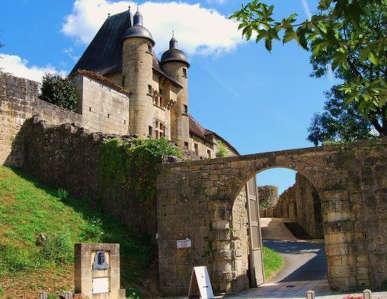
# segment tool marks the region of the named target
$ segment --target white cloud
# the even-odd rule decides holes
[[[311,20],[312,15],[308,0],[302,0],[302,3],[304,10],[305,13],[309,20],[310,18]]]
[[[9,73],[15,76],[25,78],[36,81],[41,82],[43,76],[47,73],[57,73],[63,76],[65,75],[65,71],[59,71],[53,67],[48,65],[44,67],[34,66],[29,66],[28,61],[16,55],[0,54],[0,70],[3,72]]]
[[[166,49],[173,30],[175,31],[175,36],[179,40],[181,48],[190,54],[212,54],[230,50],[243,41],[240,33],[237,29],[237,24],[215,10],[202,7],[200,4],[191,4],[179,2],[175,2],[161,3],[148,1],[139,6],[144,18],[144,24],[151,32],[156,42],[156,51],[158,52]],[[121,12],[127,9],[130,4],[134,11],[137,3],[126,1],[113,2],[108,0],[76,0],[74,4],[73,11],[70,15],[66,16],[62,29],[65,34],[76,38],[85,44],[89,43],[105,20],[109,13],[113,14]]]

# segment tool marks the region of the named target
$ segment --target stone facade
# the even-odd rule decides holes
[[[313,185],[321,201],[324,235],[328,267],[328,280],[333,289],[346,290],[365,287],[378,288],[387,281],[387,235],[386,201],[387,179],[386,171],[387,139],[348,145],[343,145],[277,152],[203,161],[188,162],[165,165],[158,179],[158,220],[160,287],[165,294],[183,295],[187,291],[192,265],[207,265],[216,291],[230,292],[235,290],[233,281],[241,278],[234,274],[235,256],[229,255],[228,248],[235,246],[227,229],[233,222],[232,211],[242,186],[259,171],[270,168],[281,167],[293,169],[308,179]],[[192,239],[192,247],[181,252],[176,247],[176,240],[188,238]]]
[[[129,134],[129,96],[123,92],[117,91],[110,87],[99,82],[95,79],[89,77],[86,75],[79,75],[73,80],[80,95],[81,101],[79,104],[79,111],[82,116],[83,122],[83,126],[94,132],[102,132],[110,134],[127,135]]]

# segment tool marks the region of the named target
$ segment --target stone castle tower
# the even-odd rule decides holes
[[[147,99],[150,92],[148,89],[149,82],[153,81],[153,51],[152,49],[155,44],[151,34],[143,25],[143,16],[137,11],[133,19],[133,25],[131,14],[129,14],[129,19],[130,25],[123,37],[122,48],[122,80],[123,88],[130,91],[130,97],[131,101],[129,119],[129,133],[140,136],[145,136],[149,133],[148,124],[152,123],[152,115],[153,103]]]
[[[178,42],[173,36],[169,46],[169,50],[162,55],[161,61],[161,65],[165,72],[176,80],[182,85],[182,89],[177,96],[177,104],[173,108],[171,115],[171,122],[176,125],[172,130],[172,139],[176,140],[178,145],[183,146],[189,142],[189,128],[188,105],[188,72],[189,64],[184,53],[177,48]]]
[[[189,113],[188,84],[189,77],[188,72],[190,64],[185,53],[179,49],[177,41],[173,34],[168,48],[159,59],[154,51],[155,42],[150,31],[144,25],[144,19],[139,10],[133,16],[130,10],[108,17],[69,75],[76,83],[80,92],[82,100],[80,111],[87,126],[93,130],[123,135],[128,134],[137,136],[141,138],[166,138],[195,156],[202,159],[215,157],[221,145],[226,144],[230,154],[238,153],[228,142],[214,132],[203,128]]]
[[[144,27],[143,21],[143,17],[139,11],[134,14],[133,21],[129,10],[130,25],[123,37],[122,46],[122,82],[123,88],[130,91],[130,97],[131,101],[129,117],[129,133],[135,135],[144,137],[150,135],[150,128],[153,121],[153,111],[155,102],[149,101],[149,96],[153,93],[158,84],[158,92],[161,99],[169,98],[171,91],[166,80],[157,80],[154,76],[155,55],[153,49],[155,43],[151,34],[148,29]],[[176,81],[181,85],[176,95],[177,101],[170,106],[169,125],[169,138],[182,147],[189,142],[188,94],[188,70],[189,64],[184,52],[177,48],[177,40],[172,36],[169,49],[163,53],[159,66],[168,76]],[[158,103],[161,107],[166,103]],[[152,82],[155,84],[148,84]]]

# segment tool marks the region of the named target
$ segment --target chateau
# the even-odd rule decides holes
[[[238,152],[225,140],[214,132],[203,128],[189,113],[189,102],[188,93],[190,64],[185,53],[179,48],[177,40],[172,36],[169,45],[169,49],[164,52],[159,61],[153,49],[155,42],[150,31],[143,25],[143,17],[138,10],[133,17],[130,10],[108,17],[80,59],[71,72],[70,76],[76,84],[81,96],[80,112],[83,116],[86,127],[94,131],[124,135],[133,135],[143,138],[166,138],[200,159],[216,157],[220,147],[226,148],[226,155],[234,155]]]
[[[143,287],[158,286],[161,295],[172,296],[186,295],[189,291],[193,264],[207,266],[215,293],[231,293],[259,286],[264,282],[263,247],[260,223],[260,216],[290,218],[301,226],[311,236],[324,239],[326,262],[326,287],[343,291],[368,288],[381,289],[387,285],[387,174],[386,170],[387,138],[380,138],[369,141],[237,156],[237,151],[219,135],[202,127],[189,113],[188,85],[190,63],[173,36],[168,48],[158,60],[153,49],[155,42],[150,32],[144,26],[140,11],[132,17],[130,10],[113,16],[109,16],[70,74],[70,78],[75,84],[80,95],[79,109],[75,111],[61,108],[39,98],[39,83],[0,72],[0,164],[20,168],[27,176],[22,179],[34,178],[33,185],[50,186],[49,196],[55,189],[66,190],[76,201],[62,201],[77,213],[83,214],[82,206],[97,210],[99,214],[121,223],[135,233],[153,236],[158,252],[156,269],[150,266],[151,279],[158,280],[153,284],[146,283]],[[124,156],[113,157],[105,151],[112,138],[131,142],[133,135],[143,138],[166,138],[186,150],[186,157],[202,161],[168,161],[157,166],[157,178],[154,170],[129,171],[125,164],[128,160]],[[296,184],[278,197],[277,190],[270,187],[257,189],[256,174],[272,168],[288,168],[297,172]],[[29,204],[27,212],[35,215],[39,222],[45,217],[61,218],[61,213],[51,213],[50,205],[45,205],[48,213],[42,213],[29,202],[29,192],[8,194],[8,190],[15,189],[12,181],[7,179],[3,189],[4,212],[16,213],[20,210],[17,199]],[[24,257],[28,244],[33,246],[32,254],[42,251],[30,237],[45,230],[39,224],[25,242],[15,238]],[[260,201],[266,199],[274,204],[260,212]],[[14,236],[17,227],[11,226],[4,231],[4,235]],[[314,257],[293,273],[308,270]],[[221,152],[231,157],[210,160]],[[120,284],[114,278],[110,285],[118,290]],[[18,252],[18,245],[3,252]],[[120,154],[122,147],[117,145],[113,153]],[[90,274],[90,262],[85,262],[84,266]],[[315,281],[307,286],[302,280],[302,287],[316,286]],[[120,270],[108,270],[117,277]],[[151,192],[144,184],[150,182]]]

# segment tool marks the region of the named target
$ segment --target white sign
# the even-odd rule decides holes
[[[193,272],[192,270],[191,280],[190,284],[188,297],[191,298],[196,297],[200,295],[200,299],[206,299],[215,298],[213,292],[212,286],[211,283],[207,269],[207,267],[203,266],[199,266],[201,267],[194,267]]]
[[[184,240],[177,240],[177,247],[178,249],[187,248],[191,248],[192,244],[191,240],[188,238]]]
[[[92,283],[92,293],[95,294],[108,293],[109,291],[109,278],[105,277],[106,278],[93,278]]]

